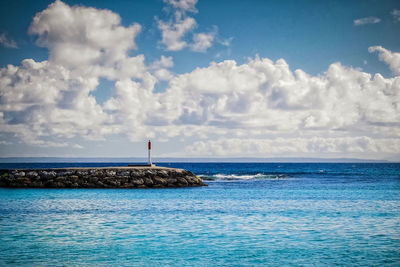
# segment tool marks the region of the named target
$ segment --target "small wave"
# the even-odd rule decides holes
[[[263,174],[259,173],[254,175],[246,174],[241,175],[233,174],[225,174],[205,175],[197,175],[204,180],[253,180],[282,179],[286,178],[289,176],[282,174]]]

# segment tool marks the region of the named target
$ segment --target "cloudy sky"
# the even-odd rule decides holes
[[[0,156],[122,157],[145,156],[147,139],[152,138],[155,156],[201,157],[317,157],[332,158],[343,157],[400,160],[400,1],[325,1],[159,0],[137,1],[37,1],[1,1],[0,9]]]

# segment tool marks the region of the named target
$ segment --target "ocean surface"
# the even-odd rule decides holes
[[[159,189],[8,189],[0,188],[0,266],[222,266],[331,266],[335,265],[360,266],[400,266],[400,164],[382,163],[163,163],[158,165],[187,169],[202,177],[209,186],[197,188]],[[24,163],[12,164],[0,164],[0,168],[34,168],[88,166],[120,166],[128,163]]]

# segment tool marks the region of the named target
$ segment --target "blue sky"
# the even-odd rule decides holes
[[[1,1],[0,6],[0,65],[2,69],[0,95],[0,110],[2,117],[0,132],[0,156],[140,156],[144,154],[146,138],[152,138],[157,145],[155,153],[161,156],[173,156],[348,157],[400,159],[399,104],[400,1],[249,1],[162,0],[154,1]],[[32,63],[21,63],[26,59],[32,59]],[[121,20],[112,23],[117,16]],[[101,38],[106,33],[109,39]]]

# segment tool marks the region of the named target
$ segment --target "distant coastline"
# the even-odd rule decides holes
[[[267,158],[245,157],[202,157],[193,158],[167,157],[158,157],[154,158],[154,162],[208,162],[213,162],[252,163],[250,162],[259,163],[398,163],[400,161],[378,160],[351,158],[298,158],[294,157],[280,158]],[[0,163],[32,163],[61,162],[111,162],[142,163],[147,161],[147,158],[141,157],[0,157]]]

